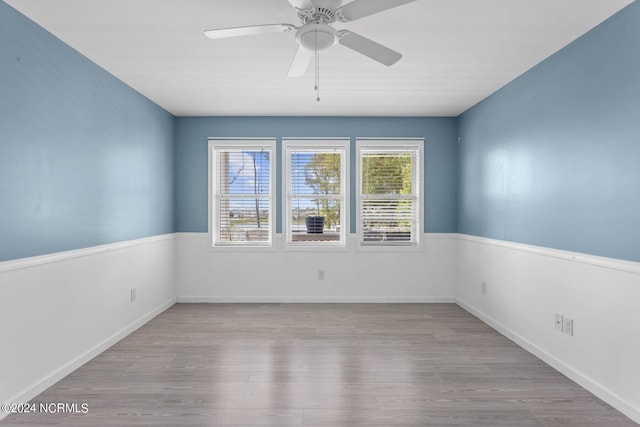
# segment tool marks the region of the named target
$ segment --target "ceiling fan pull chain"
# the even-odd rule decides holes
[[[319,77],[320,79],[319,72],[319,53],[317,45],[317,29],[315,32],[315,86],[314,88],[316,92],[316,101],[318,102],[320,101],[319,82]]]
[[[317,77],[316,78],[316,101],[319,102],[320,100],[320,55],[318,51],[316,54],[316,61],[317,65],[316,72]]]

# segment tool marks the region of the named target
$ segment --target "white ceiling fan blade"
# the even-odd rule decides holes
[[[355,0],[338,9],[340,20],[344,22],[349,22],[390,9],[415,1],[416,0]]]
[[[388,66],[392,65],[402,58],[402,54],[375,42],[369,39],[354,33],[347,30],[340,30],[340,36],[339,43],[378,62]]]
[[[301,77],[305,75],[314,54],[315,53],[300,46],[299,47],[289,69],[288,77]]]
[[[295,26],[291,24],[269,24],[265,25],[260,25],[239,27],[216,29],[208,30],[204,32],[206,36],[212,39],[235,37],[268,33],[287,32],[295,30]]]

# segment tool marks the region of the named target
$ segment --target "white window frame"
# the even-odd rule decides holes
[[[276,217],[275,195],[276,171],[276,138],[258,139],[208,138],[208,209],[209,231],[209,249],[231,249],[236,248],[241,249],[254,248],[258,249],[263,248],[269,249],[273,248]],[[221,240],[219,226],[220,222],[218,205],[221,195],[219,191],[220,183],[216,168],[218,160],[218,153],[222,151],[258,151],[265,150],[269,152],[269,166],[270,170],[269,183],[269,194],[265,197],[269,205],[269,225],[267,229],[268,237],[266,241],[238,241],[232,242]]]
[[[356,140],[356,225],[357,247],[361,250],[421,250],[423,243],[423,233],[424,187],[423,182],[424,178],[424,139],[371,139],[364,138]],[[412,184],[415,212],[411,230],[412,240],[408,242],[396,241],[381,241],[365,242],[362,224],[362,205],[366,197],[362,192],[362,165],[363,153],[368,151],[389,152],[414,152],[412,172]]]
[[[350,178],[349,169],[350,138],[328,139],[288,139],[284,138],[282,143],[283,163],[282,173],[283,177],[283,228],[285,249],[311,249],[315,250],[347,248],[349,231],[349,184]],[[340,195],[336,197],[340,202],[341,209],[340,214],[340,221],[339,240],[333,241],[292,241],[293,227],[291,214],[292,210],[292,201],[295,197],[292,190],[291,173],[291,153],[303,151],[316,153],[323,152],[330,153],[341,152],[341,166]]]

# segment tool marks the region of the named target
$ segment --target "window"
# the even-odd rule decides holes
[[[311,140],[295,141],[284,141],[284,152],[285,202],[285,233],[287,246],[304,247],[333,246],[345,246],[346,239],[347,179],[346,169],[349,140]]]
[[[273,176],[275,145],[275,141],[245,140],[209,140],[210,176],[210,228],[213,246],[271,246],[273,233],[273,208],[274,180]]]
[[[422,140],[398,140],[384,141],[365,140],[357,142],[358,160],[357,164],[358,212],[358,237],[361,246],[418,246],[420,242],[420,234],[422,195],[421,188]]]

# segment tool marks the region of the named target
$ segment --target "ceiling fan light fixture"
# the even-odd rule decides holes
[[[296,41],[304,48],[311,51],[320,51],[325,50],[335,45],[339,41],[340,36],[338,31],[326,24],[308,24],[299,28],[296,33]]]

